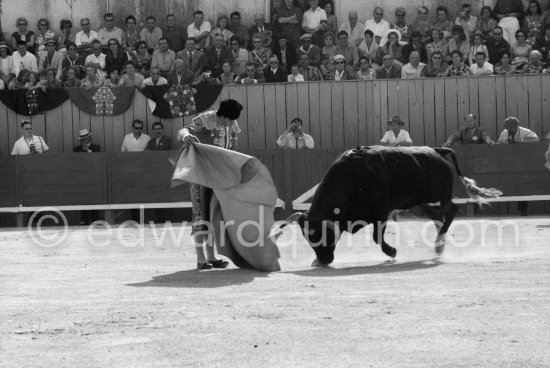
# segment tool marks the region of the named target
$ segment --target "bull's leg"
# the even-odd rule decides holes
[[[426,205],[422,205],[422,208],[427,215],[434,221],[438,234],[435,243],[435,248],[436,254],[440,255],[443,251],[445,246],[446,234],[458,210],[458,206],[452,202],[448,202],[440,206],[435,207]]]
[[[396,249],[387,244],[384,239],[384,235],[386,227],[386,223],[381,221],[374,221],[373,223],[374,227],[373,232],[373,239],[376,243],[380,245],[383,252],[388,256],[395,259],[396,253]]]

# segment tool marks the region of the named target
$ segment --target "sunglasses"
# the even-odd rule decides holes
[[[28,24],[26,23],[19,23],[18,26],[25,26]]]
[[[26,131],[31,130],[32,130],[32,127],[28,127],[30,128],[24,128],[24,130],[28,130]]]
[[[139,49],[145,49],[148,47],[144,46],[140,46]]]
[[[339,61],[335,62],[335,64],[345,64],[345,62],[343,61]]]
[[[435,56],[434,55],[433,59],[443,59],[441,57]]]
[[[382,16],[384,14],[382,13],[374,13],[374,15],[378,16]]]
[[[237,46],[240,45],[236,42],[232,42],[231,45]]]
[[[422,12],[418,12],[419,15],[425,15],[428,13]]]
[[[312,41],[309,39],[304,39],[303,41],[304,43],[308,43]]]
[[[143,127],[134,127],[135,130],[143,130]]]
[[[107,19],[104,21],[108,22],[112,22],[115,20],[113,19]]]
[[[91,24],[89,23],[82,23],[81,26],[88,26]]]

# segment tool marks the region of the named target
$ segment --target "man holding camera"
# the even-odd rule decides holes
[[[11,155],[24,155],[37,153],[38,154],[42,154],[48,152],[49,148],[46,144],[43,138],[32,133],[32,124],[29,120],[25,120],[21,122],[21,128],[23,133],[22,137],[15,142]]]
[[[314,141],[311,135],[304,133],[302,129],[303,122],[300,118],[296,118],[292,120],[292,121],[288,129],[279,137],[277,141],[277,145],[282,148],[295,149],[309,148],[310,149],[314,148]]]

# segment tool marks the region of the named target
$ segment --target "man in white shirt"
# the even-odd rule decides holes
[[[146,78],[142,83],[142,87],[149,86],[157,86],[164,85],[168,84],[168,83],[167,79],[161,76],[160,68],[156,67],[152,67],[150,70],[150,77]]]
[[[25,155],[33,153],[43,154],[49,151],[49,148],[43,138],[32,133],[32,124],[29,120],[25,120],[21,122],[21,128],[23,133],[21,138],[15,142],[11,155]]]
[[[348,15],[348,21],[343,22],[340,26],[338,31],[346,31],[348,35],[348,41],[351,47],[353,45],[359,48],[364,39],[365,25],[359,22],[358,21],[358,14],[354,11],[350,11]]]
[[[17,77],[22,69],[27,69],[36,72],[38,72],[37,62],[37,58],[32,54],[27,51],[27,46],[26,41],[19,41],[17,44],[17,51],[14,52],[12,56],[13,64],[13,72]]]
[[[303,121],[299,118],[294,118],[289,127],[277,140],[277,144],[280,148],[291,149],[314,148],[314,141],[311,135],[309,135],[303,132],[302,129]]]
[[[92,52],[92,41],[98,38],[98,33],[92,30],[91,29],[91,24],[89,18],[82,18],[80,23],[82,30],[76,34],[75,39],[75,44],[77,45],[79,53],[84,56],[86,56]]]
[[[146,27],[141,30],[140,35],[141,40],[146,42],[149,53],[152,54],[153,51],[158,48],[159,41],[163,36],[162,30],[156,26],[156,18],[153,16],[148,16],[146,19]]]
[[[210,38],[211,26],[209,22],[204,20],[204,14],[201,10],[194,11],[194,22],[188,26],[187,31],[188,37],[193,37],[195,40],[195,48],[201,50],[206,49],[210,44]]]
[[[461,12],[455,21],[455,25],[461,25],[468,40],[470,35],[475,32],[477,25],[477,18],[471,14],[471,7],[468,3],[461,6]]]
[[[119,28],[114,25],[114,15],[111,13],[106,13],[104,16],[105,26],[98,31],[98,39],[100,40],[101,44],[104,48],[108,48],[108,40],[114,38],[118,40],[119,44],[122,44],[122,37],[123,31]]]
[[[321,48],[324,44],[323,37],[324,32],[327,27],[327,16],[325,10],[318,7],[319,1],[317,0],[309,0],[310,7],[311,8],[304,12],[303,16],[302,25],[302,30],[306,33],[311,34],[313,39],[313,43]]]
[[[89,63],[94,65],[97,69],[97,73],[102,77],[108,76],[105,70],[106,64],[106,55],[102,53],[102,47],[101,43],[98,39],[92,40],[92,45],[93,53],[87,56],[85,60],[85,64]]]
[[[409,134],[406,130],[402,130],[405,124],[399,116],[393,116],[391,120],[387,121],[388,125],[388,130],[380,141],[381,145],[396,147],[394,146],[412,146],[413,144]]]
[[[492,75],[494,71],[493,70],[493,65],[488,62],[486,62],[486,56],[484,52],[479,52],[475,54],[476,63],[471,66],[470,69],[472,76],[488,75]]]
[[[375,41],[379,44],[381,39],[384,35],[390,28],[390,23],[383,18],[383,9],[379,7],[376,7],[373,12],[373,19],[370,19],[365,22],[365,30],[369,29],[374,33]]]
[[[144,124],[142,120],[135,119],[132,124],[134,131],[133,133],[127,134],[124,138],[123,143],[121,148],[121,152],[140,152],[145,151],[148,143],[151,139],[150,135],[143,134],[143,130]]]
[[[420,54],[416,51],[412,51],[409,58],[409,63],[404,66],[401,70],[401,79],[413,79],[420,78],[422,71],[426,64],[420,62]]]
[[[536,133],[528,129],[519,126],[519,119],[516,117],[509,117],[505,119],[504,124],[505,129],[502,132],[498,140],[497,139],[497,144],[529,143],[534,142],[538,142],[539,138]]]

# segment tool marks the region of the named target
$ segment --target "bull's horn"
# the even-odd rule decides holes
[[[293,222],[298,220],[298,219],[304,214],[300,212],[296,212],[291,215],[279,225],[275,224],[273,226],[270,232],[269,236],[270,238],[275,237],[282,233],[282,229]]]
[[[284,224],[280,227],[283,227],[293,222],[298,220],[303,214],[302,212],[296,212],[291,215],[285,220],[286,224]]]

